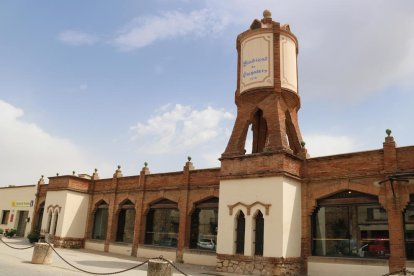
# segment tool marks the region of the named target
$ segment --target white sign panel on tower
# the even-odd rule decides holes
[[[273,69],[273,33],[269,32],[270,33],[262,33],[245,38],[241,43],[241,52],[240,75],[240,94],[249,89],[263,87],[273,87],[274,83],[273,76],[274,76]]]

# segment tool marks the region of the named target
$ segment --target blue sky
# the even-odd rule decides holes
[[[0,6],[0,186],[32,184],[43,174],[49,176],[76,173],[92,173],[98,167],[101,177],[110,177],[119,163],[125,175],[137,174],[146,160],[152,172],[180,171],[188,156],[192,156],[196,168],[219,167],[218,157],[224,150],[235,119],[236,59],[235,41],[237,34],[247,29],[255,18],[262,18],[263,9],[271,9],[273,20],[288,24],[299,40],[299,92],[303,104],[298,116],[303,136],[311,156],[316,156],[381,148],[386,128],[392,129],[398,146],[414,145],[413,119],[414,115],[414,2],[408,1],[311,1],[180,0],[129,1],[1,1]]]

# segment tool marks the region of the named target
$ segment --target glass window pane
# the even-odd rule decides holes
[[[320,256],[334,256],[339,257],[341,256],[363,258],[389,258],[389,239],[387,213],[378,204],[369,204],[359,205],[358,204],[345,206],[328,206],[320,207],[313,216],[313,254]]]
[[[204,209],[197,208],[194,212],[192,216],[191,223],[191,233],[190,248],[196,248],[202,250],[207,250],[214,251],[216,250],[218,222],[218,208],[202,208]]]
[[[93,239],[105,240],[106,238],[107,229],[108,213],[108,209],[106,208],[98,208],[95,214],[94,221],[93,229],[92,238]]]
[[[146,227],[145,244],[149,244],[162,246],[173,247],[177,247],[178,241],[179,215],[178,209],[150,209],[149,214],[148,212],[146,223]]]
[[[405,239],[406,257],[409,261],[414,259],[414,205],[409,204],[411,205],[408,205],[404,214],[404,219]]]

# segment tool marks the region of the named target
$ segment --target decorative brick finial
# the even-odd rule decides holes
[[[56,173],[56,176],[59,176],[59,173]]]
[[[75,175],[76,172],[74,171],[72,171],[72,175]]]
[[[272,15],[270,11],[266,9],[266,10],[263,11],[263,15],[264,19],[271,18]]]
[[[41,179],[44,179],[44,175],[41,175]]]
[[[188,156],[187,158],[188,162],[190,162],[192,158],[190,157],[192,156]]]
[[[386,129],[386,131],[385,131],[388,136],[389,138],[392,132],[391,129]]]
[[[305,141],[301,141],[300,144],[302,147],[303,148],[304,148],[306,144]]]
[[[97,173],[98,169],[96,168],[95,167],[94,172]]]
[[[121,168],[121,166],[119,165],[117,167],[119,171]]]
[[[144,166],[145,168],[148,167],[148,163],[146,162],[144,162]]]

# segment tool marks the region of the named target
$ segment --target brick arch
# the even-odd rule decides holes
[[[209,193],[204,193],[199,195],[195,198],[192,199],[189,203],[189,207],[192,206],[190,207],[192,208],[188,208],[188,212],[187,215],[190,216],[192,215],[196,208],[196,206],[197,204],[208,200],[214,198],[219,198],[219,196],[211,193],[212,192],[207,192]]]
[[[130,202],[135,206],[136,205],[134,201],[135,200],[133,200],[128,196],[127,196],[116,205],[117,207],[116,213],[118,214],[120,210],[125,203],[129,201]]]
[[[325,186],[320,188],[312,189],[312,193],[310,198],[309,196],[308,215],[312,215],[317,206],[317,200],[323,198],[342,192],[348,190],[352,190],[358,192],[365,193],[365,194],[377,196],[379,204],[385,209],[386,203],[385,205],[385,200],[380,194],[380,189],[371,184],[370,186],[360,183],[349,183],[348,181],[344,181],[327,187]]]
[[[174,199],[171,197],[167,196],[163,196],[155,195],[157,196],[153,196],[149,201],[148,199],[146,203],[144,203],[143,211],[143,215],[146,216],[148,213],[151,205],[162,200],[166,199],[176,203],[177,205],[177,209],[181,209],[179,207],[179,200]]]

